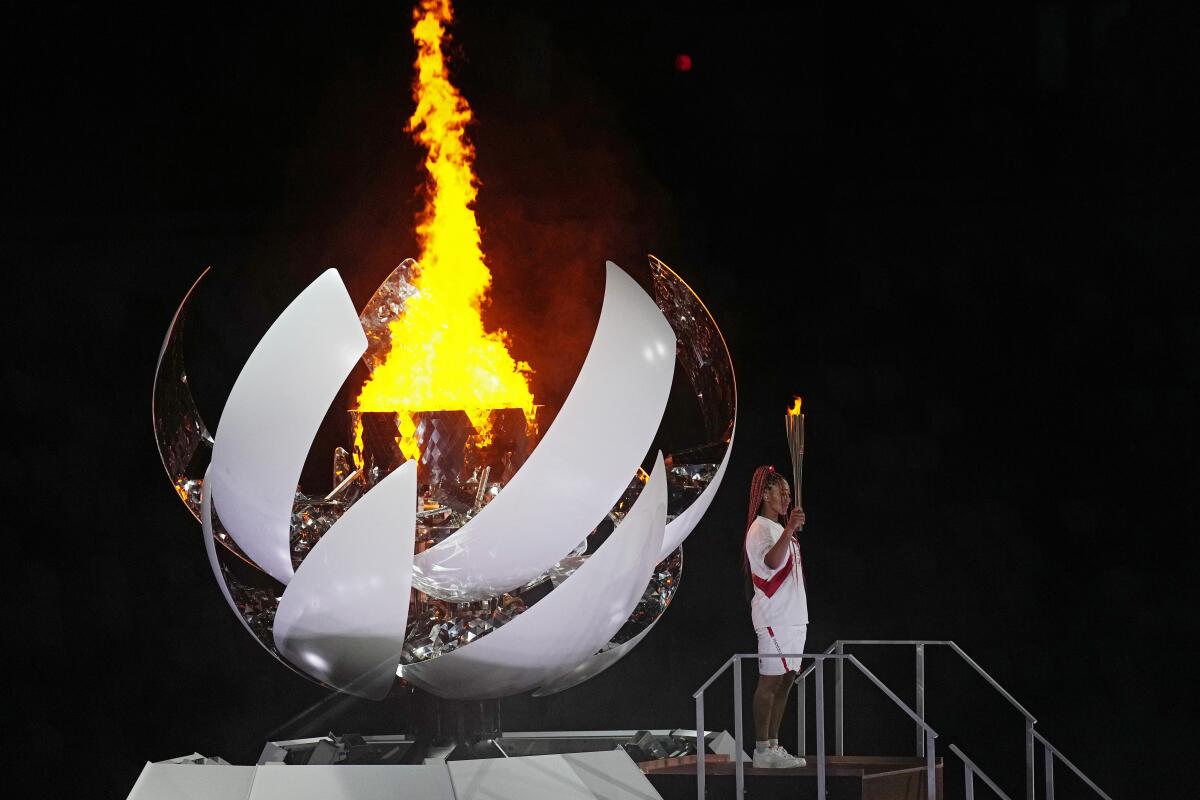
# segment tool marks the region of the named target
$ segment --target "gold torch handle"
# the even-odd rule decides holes
[[[802,501],[803,462],[805,443],[805,423],[804,414],[786,414],[785,419],[786,430],[793,470],[793,494],[795,507],[802,507]]]
[[[803,448],[801,448],[798,457],[793,464],[795,492],[794,506],[798,508],[802,507],[803,466],[804,458]]]

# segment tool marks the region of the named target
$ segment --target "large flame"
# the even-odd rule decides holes
[[[521,408],[532,421],[535,406],[528,380],[532,371],[528,363],[515,361],[508,350],[505,330],[486,331],[480,315],[492,280],[481,246],[480,231],[473,208],[479,184],[473,170],[474,148],[466,136],[466,127],[472,119],[471,108],[450,80],[442,45],[453,14],[449,0],[423,0],[414,12],[413,38],[417,46],[416,76],[413,89],[416,106],[407,128],[426,152],[425,205],[416,230],[420,246],[419,271],[414,282],[418,292],[407,300],[402,316],[390,323],[392,348],[364,385],[357,402],[360,411],[402,411],[400,444],[407,457],[418,452],[412,437],[411,412],[463,409],[477,429],[477,445],[488,441],[488,411],[499,408]]]

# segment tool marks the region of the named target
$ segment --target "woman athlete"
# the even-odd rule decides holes
[[[788,481],[771,466],[760,466],[753,473],[744,548],[744,567],[753,585],[751,604],[752,623],[758,638],[759,678],[753,700],[756,740],[753,762],[754,767],[781,768],[806,766],[804,758],[790,755],[779,743],[778,734],[787,700],[800,668],[800,659],[783,656],[803,652],[809,620],[799,545],[794,535],[805,525],[805,513],[798,507],[788,512],[791,498]]]

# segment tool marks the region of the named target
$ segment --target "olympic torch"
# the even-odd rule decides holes
[[[805,419],[801,409],[802,398],[797,395],[794,399],[793,404],[787,411],[785,417],[786,432],[793,469],[793,485],[794,507],[802,507],[802,490],[805,426]]]

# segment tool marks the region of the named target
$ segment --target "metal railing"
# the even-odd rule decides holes
[[[952,641],[938,640],[837,640],[821,655],[837,657],[835,677],[835,755],[844,755],[844,663],[845,647],[850,646],[913,646],[915,650],[915,681],[916,753],[918,757],[925,755],[926,738],[924,732],[926,690],[925,681],[925,649],[927,645],[948,647],[1024,717],[1025,753],[1026,757],[1025,784],[1027,800],[1036,800],[1036,743],[1040,742],[1044,748],[1045,800],[1054,800],[1054,761],[1057,757],[1101,797],[1107,800],[1112,799],[1035,730],[1036,718],[989,674]],[[806,679],[817,666],[815,662],[796,677],[800,687],[798,698],[798,749],[802,755],[806,748]],[[979,775],[996,791],[1009,800],[974,763],[970,762],[969,771]],[[951,748],[967,764],[969,760],[951,744]],[[818,692],[818,703],[823,702]]]
[[[840,666],[847,661],[852,664],[915,722],[924,735],[923,749],[926,761],[927,800],[936,800],[936,779],[935,740],[938,734],[891,690],[851,654],[826,652],[818,654],[771,653],[767,654],[734,654],[693,694],[696,705],[697,757],[697,800],[704,800],[705,796],[704,709],[704,691],[733,665],[734,724],[735,730],[735,797],[742,798],[744,794],[744,764],[742,692],[742,662],[748,659],[769,658],[781,658],[813,659],[814,663],[804,675],[815,670],[815,685],[817,764],[817,797],[826,797],[826,770],[824,687],[824,661],[833,660]]]
[[[1111,798],[1039,733],[1035,732],[1033,737],[1042,744],[1044,754],[1045,800],[1054,800],[1054,762],[1056,758],[1061,761],[1068,767],[1089,787],[1105,800],[1111,800]]]
[[[950,744],[949,749],[962,760],[964,765],[965,787],[965,800],[974,800],[974,776],[978,775],[1002,800],[1010,800],[1009,796],[1003,792],[989,776],[984,772],[954,744]]]

